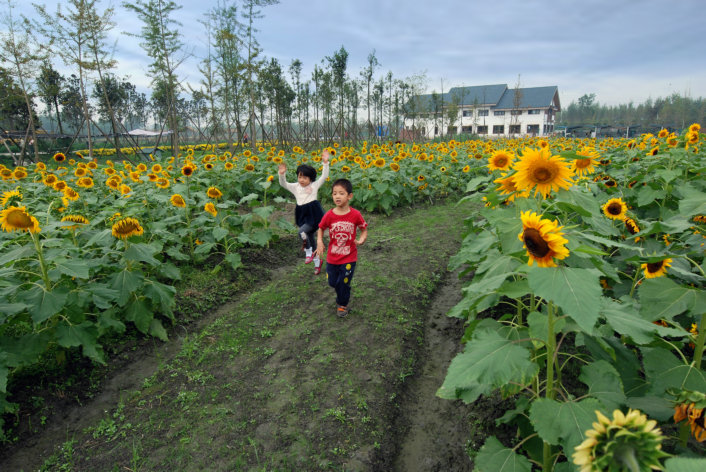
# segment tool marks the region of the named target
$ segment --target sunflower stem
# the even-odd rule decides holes
[[[690,262],[697,268],[698,268],[702,275],[702,276],[706,277],[706,272],[705,274],[704,270],[701,265],[700,265],[696,262],[687,256],[682,256]]]
[[[706,338],[706,313],[701,315],[701,319],[699,329],[699,333],[695,344],[694,359],[694,365],[699,369],[701,369],[702,358],[704,349],[704,345]]]
[[[547,327],[546,360],[546,384],[545,397],[552,400],[555,398],[554,381],[554,355],[556,347],[556,341],[554,331],[554,305],[551,301],[547,303],[548,323]],[[550,443],[544,442],[543,447],[543,472],[551,472],[553,468],[552,449]]]
[[[48,272],[45,260],[43,254],[42,247],[39,241],[39,236],[35,233],[30,233],[37,253],[41,271],[42,277],[46,290],[50,290],[52,288],[50,287],[51,283],[48,276]]]
[[[190,177],[186,176],[186,184],[187,198],[185,208],[187,228],[187,232],[189,240],[189,249],[190,257],[192,264],[194,261],[194,243],[190,222],[191,224],[190,211],[190,191],[189,178]]]

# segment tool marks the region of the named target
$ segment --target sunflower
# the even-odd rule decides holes
[[[156,182],[158,178],[158,176],[157,175],[153,173],[149,173],[147,176],[149,181],[152,182]]]
[[[423,182],[425,180],[425,176],[421,174],[417,177],[417,179],[419,182]]]
[[[234,167],[234,165],[230,162],[226,162],[224,166],[225,170],[232,170]]]
[[[222,197],[223,195],[221,191],[217,188],[217,187],[213,186],[208,188],[207,193],[208,197],[214,199],[218,199]]]
[[[47,174],[44,178],[43,180],[43,184],[48,187],[53,187],[53,186],[58,180],[58,179],[55,175],[51,174]]]
[[[400,167],[398,163],[396,162],[391,162],[389,166],[392,171],[397,172],[400,170]]]
[[[693,124],[689,126],[689,132],[698,132],[700,131],[701,127],[699,123],[693,123]]]
[[[557,155],[551,156],[548,147],[537,150],[529,148],[525,148],[519,161],[513,167],[517,172],[515,178],[515,183],[518,189],[531,191],[536,186],[535,195],[540,192],[545,199],[552,190],[557,190],[560,188],[567,189],[573,184],[571,167],[564,159]]]
[[[627,206],[622,200],[621,198],[614,198],[609,200],[602,208],[604,214],[610,219],[623,220],[626,218]]]
[[[114,190],[118,190],[121,182],[117,178],[113,177],[114,178],[111,178],[106,181],[106,185],[110,188]]]
[[[655,156],[659,151],[659,147],[657,146],[656,146],[650,150],[650,151],[646,153],[646,156]]]
[[[151,169],[152,173],[157,174],[161,172],[162,171],[162,167],[159,163],[152,165]]]
[[[116,238],[126,240],[131,236],[140,236],[145,232],[137,219],[130,217],[125,217],[120,219],[112,225],[112,235]]]
[[[640,229],[635,220],[631,218],[626,217],[624,220],[624,223],[628,232],[633,235],[639,233]],[[639,241],[640,237],[636,238],[636,242]]]
[[[74,214],[70,214],[61,218],[61,222],[73,223],[66,225],[62,225],[65,229],[74,230],[78,228],[83,225],[86,225],[90,223],[88,219],[81,215]]]
[[[205,204],[204,209],[205,211],[209,213],[213,216],[217,216],[217,211],[213,203],[209,202]]]
[[[639,411],[630,409],[626,415],[619,410],[613,411],[613,420],[596,411],[598,421],[592,424],[592,429],[585,432],[586,439],[576,448],[573,457],[573,463],[581,467],[580,472],[596,472],[610,470],[628,470],[623,463],[627,455],[631,458],[632,470],[662,470],[660,459],[669,456],[661,450],[662,434],[655,420],[648,420],[646,416]]]
[[[255,166],[253,164],[249,163],[245,165],[244,170],[248,172],[251,172],[255,170]]]
[[[92,161],[87,164],[88,168],[93,170],[97,169],[98,165],[95,161]]]
[[[213,170],[215,167],[213,163],[209,162],[208,161],[205,165],[204,163],[204,168],[209,171]]]
[[[65,161],[66,159],[66,155],[60,152],[58,152],[54,154],[53,159],[55,162],[60,163]]]
[[[83,188],[90,188],[94,187],[94,182],[92,178],[90,177],[82,177],[76,181],[76,185]]]
[[[555,259],[564,259],[569,255],[569,251],[563,246],[568,242],[560,231],[563,227],[558,225],[557,221],[551,221],[547,219],[543,219],[534,212],[526,211],[521,213],[521,217],[523,226],[523,230],[518,234],[518,238],[524,243],[529,258],[528,265],[532,265],[535,260],[539,267],[556,267]]]
[[[27,173],[24,169],[16,168],[13,172],[13,176],[16,180],[20,180],[26,177],[27,177]]]
[[[658,136],[660,138],[664,138],[668,136],[669,135],[669,131],[668,130],[663,128],[659,131]]]
[[[4,191],[1,198],[0,196],[0,206],[3,208],[9,204],[14,205],[20,201],[21,201],[23,197],[19,190],[20,187],[18,187],[14,190]]]
[[[615,187],[617,186],[617,182],[611,178],[609,177],[605,180],[604,184],[605,186],[610,188]]]
[[[595,166],[598,165],[599,154],[594,148],[586,147],[578,151],[577,155],[583,158],[578,158],[573,161],[571,169],[574,173],[580,177],[595,172]]]
[[[40,229],[38,221],[35,217],[26,212],[26,207],[10,206],[0,212],[0,225],[3,230],[7,232],[12,232],[16,230],[23,231],[28,231],[31,233],[38,233]]]
[[[494,152],[489,159],[488,167],[490,171],[497,170],[508,171],[512,165],[514,159],[514,155],[512,153],[505,150],[499,150]]]
[[[63,191],[64,197],[71,201],[75,201],[79,199],[79,194],[73,189],[72,188],[67,186]]]
[[[196,166],[192,163],[190,162],[181,167],[181,172],[183,176],[188,177],[192,175],[196,169]]]
[[[41,171],[45,171],[46,169],[46,165],[42,162],[37,162],[35,166],[35,171],[37,170]]]
[[[53,189],[60,192],[64,192],[62,191],[67,187],[67,183],[65,181],[61,180],[59,180],[53,185]]]
[[[186,205],[185,201],[182,195],[178,194],[175,194],[171,196],[170,201],[171,204],[176,207],[184,208]]]
[[[666,269],[671,266],[672,260],[671,258],[666,258],[659,261],[650,263],[645,263],[640,266],[644,271],[645,278],[655,278],[660,277],[666,274]]]
[[[11,169],[3,168],[4,169],[0,170],[0,176],[1,174],[3,180],[8,180],[12,178],[13,178],[13,171],[9,170]]]
[[[345,165],[341,167],[341,171],[345,173],[350,172],[351,168],[349,166]]]
[[[147,166],[143,163],[139,163],[137,167],[137,171],[143,173],[141,172],[145,172],[147,170]]]
[[[462,170],[463,173],[468,173],[470,170],[470,166],[468,165],[466,165]]]
[[[680,403],[674,407],[675,411],[673,417],[675,424],[686,419],[690,427],[691,433],[698,442],[702,442],[706,441],[706,415],[705,408],[706,400],[701,392],[688,392],[693,396],[695,401],[690,401],[687,399],[685,403]]]
[[[126,184],[122,184],[120,187],[120,191],[121,195],[125,195],[126,196],[132,192],[132,189],[127,185]]]
[[[79,177],[84,177],[87,173],[88,172],[86,168],[81,167],[77,167],[74,172],[74,176]]]

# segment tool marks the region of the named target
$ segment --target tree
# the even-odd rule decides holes
[[[31,26],[27,18],[20,22],[13,17],[14,2],[7,0],[8,10],[3,20],[7,30],[0,33],[0,59],[4,63],[9,65],[7,71],[16,82],[19,90],[22,94],[27,109],[28,133],[32,138],[35,160],[39,161],[39,154],[36,128],[39,124],[35,119],[35,114],[33,106],[33,100],[30,88],[31,79],[35,77],[41,64],[47,59],[47,53],[43,46],[39,44],[31,31]]]
[[[95,21],[103,21],[104,17],[99,16],[96,12],[96,0],[68,0],[69,7],[65,14],[61,9],[61,3],[57,7],[56,12],[52,14],[46,11],[46,7],[42,5],[34,5],[37,12],[44,21],[43,23],[34,23],[36,27],[57,46],[53,50],[63,61],[68,67],[74,67],[78,73],[79,87],[87,134],[89,158],[93,158],[93,146],[87,89],[86,85],[90,72],[97,68],[95,59],[91,54],[89,43],[95,35]]]
[[[20,129],[24,130],[28,129],[29,123],[28,109],[25,100],[23,92],[20,87],[16,84],[12,75],[7,69],[0,67],[0,125],[3,129],[16,130]],[[32,102],[33,118],[34,122],[38,124],[39,120],[34,109],[34,105]]]
[[[256,60],[260,52],[260,48],[254,33],[258,31],[255,27],[255,21],[264,17],[260,8],[261,7],[278,4],[280,0],[244,0],[243,9],[243,17],[245,21],[245,47],[247,51],[247,58],[245,64],[245,85],[249,102],[250,143],[253,148],[256,146],[255,123],[255,76],[261,66],[260,62]]]
[[[211,84],[207,85],[208,81],[201,83],[213,89],[214,95],[220,99],[222,114],[225,123],[228,142],[233,143],[233,126],[235,126],[239,141],[242,139],[243,134],[240,116],[242,100],[239,99],[242,92],[243,82],[243,59],[241,53],[243,43],[240,37],[243,31],[243,25],[239,22],[236,5],[232,2],[219,2],[217,7],[212,10],[208,17],[214,31],[211,44],[213,48],[213,76],[210,80]],[[216,105],[214,99],[211,104],[214,122],[218,120],[215,115]],[[203,69],[207,69],[205,62]]]
[[[370,111],[372,106],[371,99],[371,85],[375,69],[380,65],[378,60],[375,54],[376,52],[374,48],[373,51],[367,56],[368,66],[362,70],[360,74],[365,83],[367,88],[366,103],[366,107],[368,111],[368,127],[372,126]]]
[[[61,106],[61,115],[65,123],[74,130],[75,134],[79,132],[85,119],[83,107],[83,99],[81,95],[80,83],[79,79],[75,74],[71,74],[66,80],[66,85],[59,95],[59,102]],[[89,117],[91,113],[91,109],[89,107]]]
[[[326,57],[327,60],[331,69],[334,87],[338,90],[338,101],[339,106],[338,109],[339,114],[338,119],[339,136],[344,136],[343,128],[344,104],[345,93],[344,89],[348,56],[348,53],[342,45],[341,48],[331,56]]]
[[[61,119],[59,107],[59,98],[65,78],[57,71],[53,67],[49,61],[45,61],[41,66],[40,73],[36,81],[38,95],[47,108],[47,112],[51,115],[53,109],[56,117],[59,134],[64,134]]]
[[[518,77],[513,92],[513,108],[511,111],[511,118],[510,123],[513,125],[518,125],[519,121],[519,115],[523,97],[523,93],[520,87],[520,76],[518,73]]]
[[[179,131],[178,92],[179,82],[176,71],[185,58],[181,56],[183,44],[180,39],[179,28],[181,24],[170,17],[176,10],[182,8],[171,0],[138,0],[133,3],[124,2],[123,6],[137,14],[143,24],[139,35],[127,33],[132,36],[140,37],[143,41],[141,45],[152,62],[148,68],[148,75],[152,78],[153,92],[153,103],[157,107],[157,115],[165,120],[172,132],[171,137],[172,152],[176,158],[179,154]]]

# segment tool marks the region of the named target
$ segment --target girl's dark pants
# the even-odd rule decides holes
[[[318,226],[314,227],[306,222],[305,224],[301,225],[298,230],[299,234],[304,233],[306,234],[306,239],[302,238],[306,241],[306,249],[310,248],[315,251],[317,247],[317,234]]]
[[[350,299],[351,289],[350,284],[353,277],[356,264],[356,261],[344,264],[337,265],[327,263],[326,267],[327,277],[329,285],[335,289],[336,293],[336,304],[343,306],[347,306]]]

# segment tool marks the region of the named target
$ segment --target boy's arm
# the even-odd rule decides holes
[[[356,245],[362,245],[367,239],[368,234],[368,230],[367,226],[363,228],[362,228],[360,233],[360,237],[356,240]]]
[[[324,230],[320,227],[317,231],[317,245],[316,254],[320,257],[322,257],[324,252],[324,248],[323,235]]]

